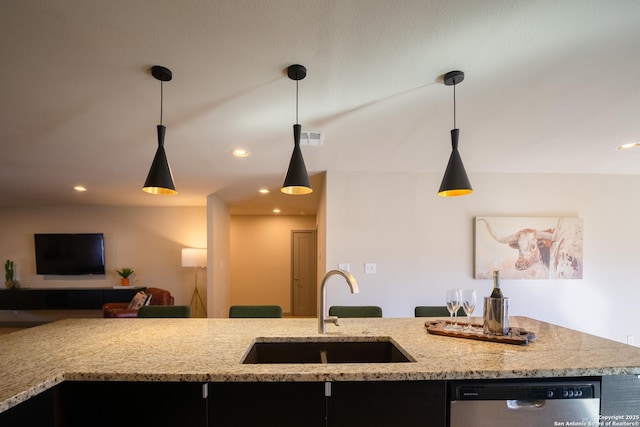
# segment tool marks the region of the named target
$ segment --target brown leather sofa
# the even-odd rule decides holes
[[[134,318],[138,317],[138,309],[128,309],[129,302],[115,302],[111,303],[107,303],[103,304],[103,318]],[[174,305],[174,298],[168,290],[153,287],[149,287],[144,290],[145,293],[151,295],[151,299],[148,305]]]

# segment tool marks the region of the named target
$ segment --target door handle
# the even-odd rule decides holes
[[[508,409],[517,410],[535,410],[543,408],[545,405],[545,400],[524,400],[515,399],[513,400],[508,400],[506,401]]]

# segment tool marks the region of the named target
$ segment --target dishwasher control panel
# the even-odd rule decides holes
[[[453,387],[451,391],[451,400],[504,400],[517,399],[540,400],[563,399],[590,399],[599,397],[599,382],[577,381],[575,382],[522,382],[516,383],[502,382],[498,383],[492,382],[477,382],[461,384]]]

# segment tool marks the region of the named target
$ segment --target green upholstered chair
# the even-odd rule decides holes
[[[329,316],[336,316],[339,318],[362,318],[379,317],[383,317],[382,311],[381,307],[375,306],[331,306],[329,309]]]
[[[230,307],[229,312],[229,318],[282,318],[283,314],[281,306],[277,305],[235,305]]]
[[[169,306],[157,306],[149,305],[147,306],[142,306],[138,311],[138,318],[190,318],[190,307],[188,306],[177,305]]]
[[[450,315],[449,311],[447,310],[446,306],[415,306],[415,317],[449,317]],[[458,316],[465,316],[464,309],[460,308],[457,313]]]

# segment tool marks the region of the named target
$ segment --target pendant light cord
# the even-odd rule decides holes
[[[455,92],[456,84],[453,85],[454,99],[454,104],[453,102],[454,108],[454,115],[453,113],[454,121],[454,130],[456,127],[456,94]]]
[[[163,111],[163,82],[161,79],[161,101],[160,118],[160,125],[162,125]]]
[[[300,123],[299,122],[298,115],[298,86],[299,80],[296,80],[296,124]]]

